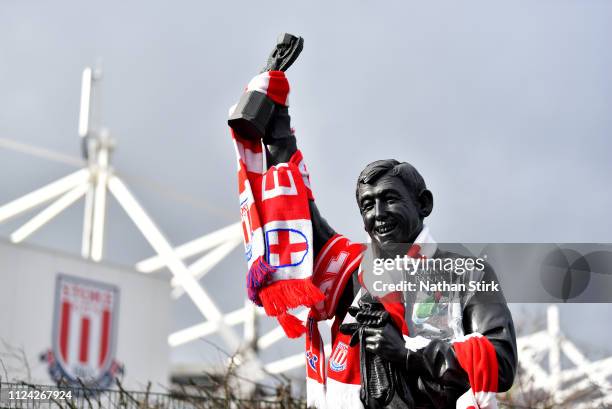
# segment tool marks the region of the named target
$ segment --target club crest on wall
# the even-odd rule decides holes
[[[106,388],[114,382],[115,377],[123,372],[122,365],[115,360],[119,305],[119,289],[115,286],[82,278],[59,274],[56,281],[52,337],[52,348],[44,356],[49,366],[49,374],[55,382],[81,387],[81,382],[90,388]]]

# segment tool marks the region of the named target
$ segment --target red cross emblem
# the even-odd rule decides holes
[[[296,266],[301,264],[305,258],[308,251],[308,241],[305,235],[300,231],[292,229],[271,229],[266,232],[266,240],[268,259],[268,263],[275,267],[283,267]]]

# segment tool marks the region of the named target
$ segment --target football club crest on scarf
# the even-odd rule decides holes
[[[251,220],[250,207],[247,198],[240,202],[240,209],[241,221],[243,232],[243,236],[245,247],[245,255],[247,262],[251,260],[252,256],[252,249],[251,238],[253,235],[253,225]]]
[[[79,380],[89,387],[102,388],[110,386],[118,374],[123,373],[123,368],[115,359],[118,321],[119,289],[112,285],[61,274],[59,274],[56,281],[52,339],[52,348],[42,357],[47,361],[52,379],[57,382],[62,381],[74,386],[80,386]]]
[[[318,356],[314,355],[311,351],[307,351],[306,354],[308,364],[314,371],[318,371],[318,366],[317,364],[318,360]]]
[[[330,358],[330,369],[336,372],[340,372],[346,369],[347,365],[348,345],[342,342],[339,342],[335,349]]]

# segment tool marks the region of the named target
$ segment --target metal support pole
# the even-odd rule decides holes
[[[83,223],[82,242],[81,254],[84,259],[89,259],[91,255],[91,245],[92,223],[93,214],[94,196],[94,187],[93,183],[89,183],[85,198]]]
[[[11,234],[10,238],[14,243],[18,243],[24,240],[39,229],[74,203],[83,196],[89,187],[89,183],[82,183],[62,196],[35,216]]]
[[[31,209],[55,198],[83,183],[89,179],[89,171],[86,169],[82,169],[62,178],[6,204],[0,208],[0,223],[25,212]]]
[[[210,271],[220,262],[233,251],[236,247],[242,243],[242,238],[230,240],[220,245],[199,259],[194,262],[189,266],[189,270],[196,280],[198,280],[206,275]],[[171,282],[171,284],[174,288],[172,292],[172,296],[175,300],[184,294],[184,289],[178,285],[178,280],[174,277]]]
[[[191,257],[216,247],[229,240],[236,238],[242,240],[242,232],[241,223],[238,222],[201,237],[179,246],[174,249],[175,253],[179,258],[184,259]],[[159,270],[165,267],[164,261],[158,256],[153,256],[137,263],[135,268],[142,273],[151,273]]]
[[[254,353],[258,353],[258,348],[257,344],[258,338],[258,316],[257,312],[256,307],[250,300],[246,299],[244,308],[245,314],[245,319],[244,323],[243,336],[244,340],[247,344],[252,349]]]
[[[561,342],[560,335],[559,312],[557,305],[550,305],[547,310],[548,333],[550,338],[549,361],[550,380],[549,391],[553,398],[560,392],[561,382]]]
[[[110,138],[106,132],[103,132],[98,140],[98,146],[96,150],[96,163],[95,172],[96,176],[94,193],[92,226],[91,245],[91,260],[98,262],[102,259],[103,251],[105,222],[106,204],[106,195],[107,183],[109,175],[109,158],[112,147]]]

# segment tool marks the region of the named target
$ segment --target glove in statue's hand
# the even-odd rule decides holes
[[[297,36],[287,33],[282,33],[277,39],[277,43],[275,47],[272,51],[264,67],[261,72],[271,71],[275,70],[286,71],[295,61],[300,54],[303,48],[304,41],[302,37]]]
[[[259,89],[251,90],[244,93],[230,115],[228,125],[239,135],[243,138],[254,140],[260,140],[266,137],[274,139],[280,132],[282,137],[286,138],[287,134],[291,135],[289,121],[289,116],[286,107],[282,108],[286,102],[286,98],[277,98],[276,102],[268,94],[270,85],[265,85],[265,90]],[[279,36],[278,40],[261,73],[271,71],[285,71],[293,64],[300,54],[303,48],[303,38],[284,33]],[[286,94],[289,90],[288,83],[279,88],[279,92]],[[255,84],[264,83],[255,80]],[[263,88],[259,86],[254,88]]]
[[[365,341],[365,349],[380,356],[386,360],[392,362],[401,363],[406,362],[408,350],[405,346],[404,340],[400,332],[392,324],[388,322],[383,328],[368,328],[364,329]]]

